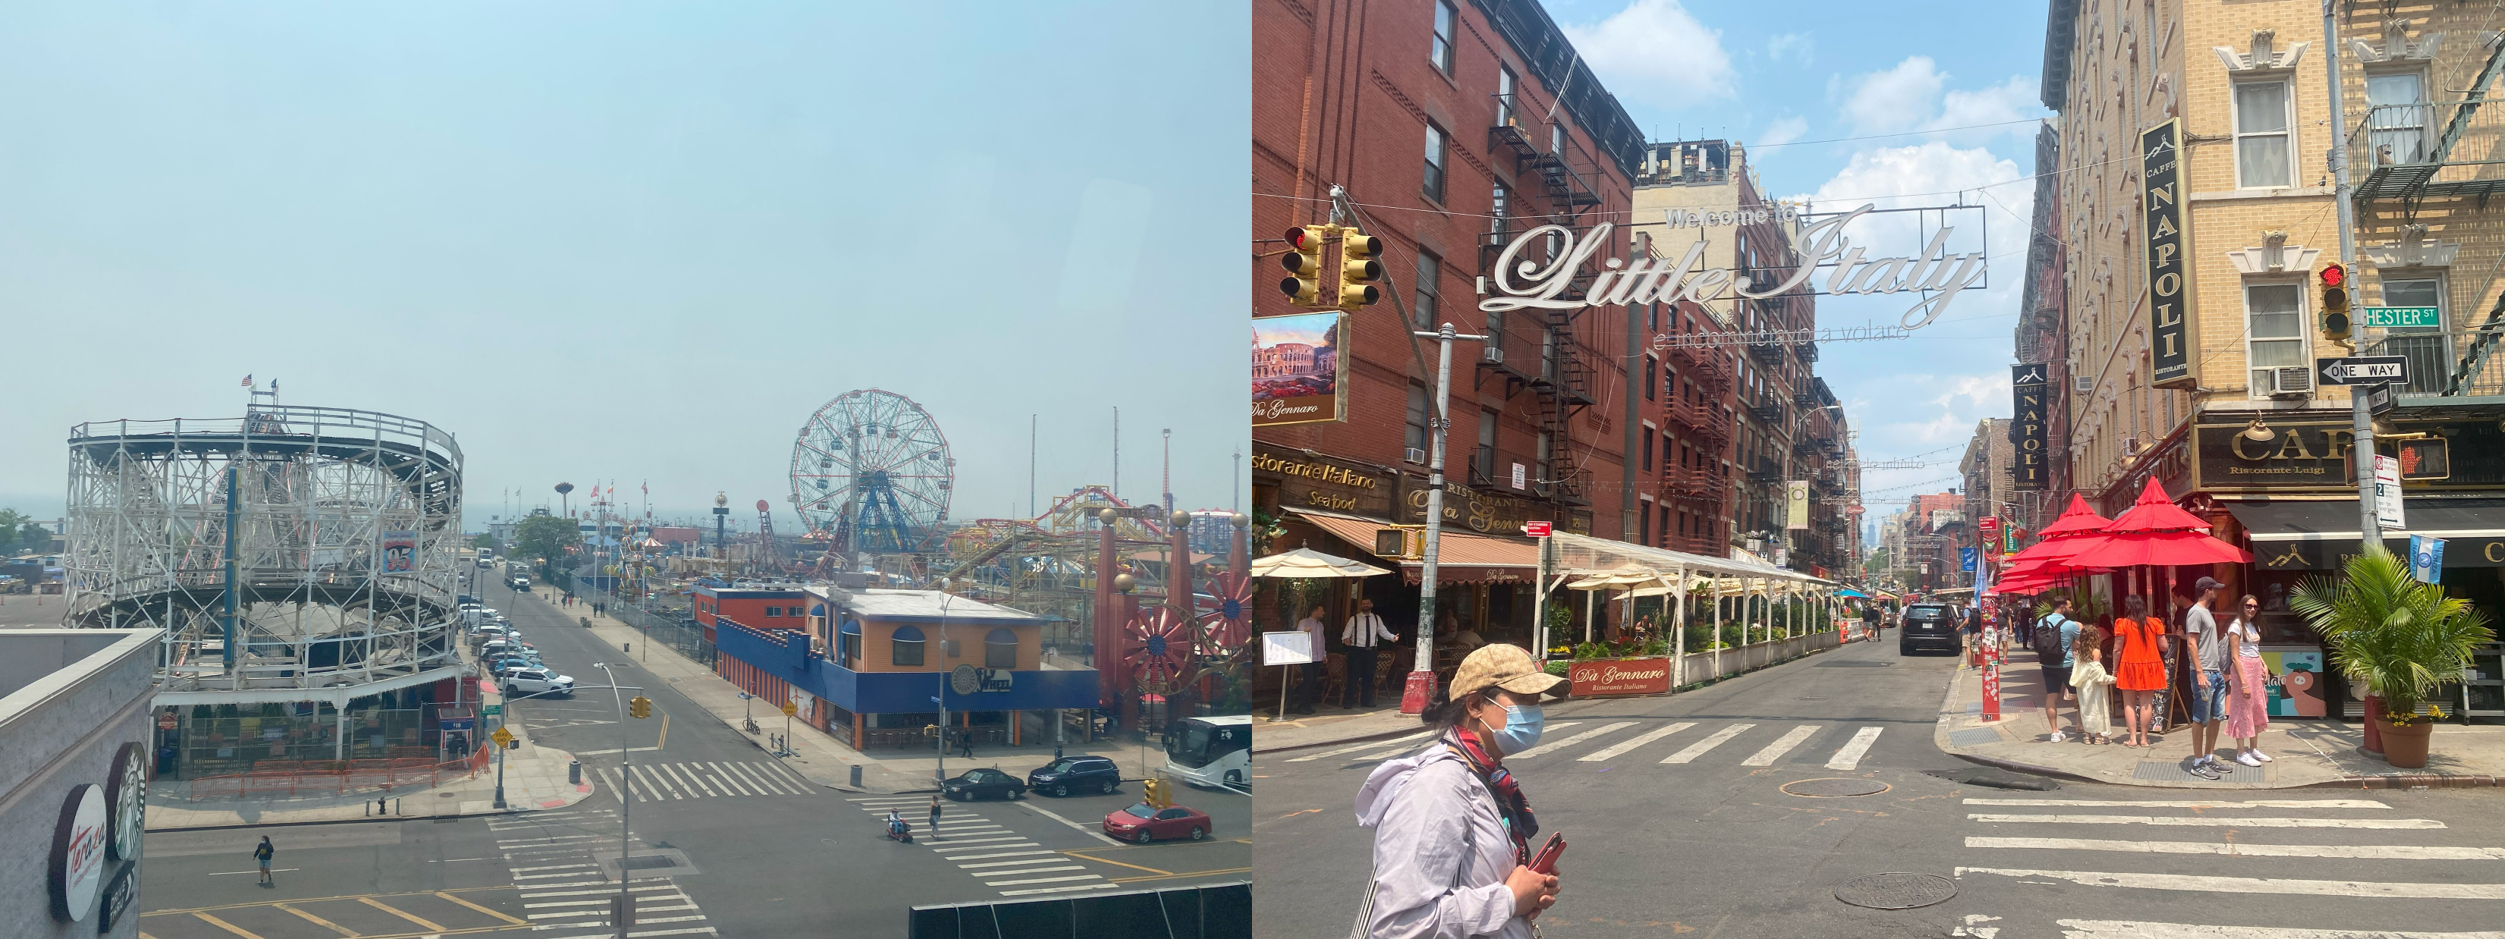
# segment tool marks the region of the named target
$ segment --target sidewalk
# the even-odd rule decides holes
[[[569,618],[592,620],[591,635],[612,648],[622,649],[620,658],[667,684],[765,752],[770,752],[767,736],[786,732],[779,702],[741,699],[741,690],[706,667],[683,656],[664,642],[647,643],[640,631],[608,616],[592,616],[586,603],[558,611]],[[790,746],[798,755],[783,758],[787,767],[822,785],[841,790],[892,793],[937,791],[936,774],[942,761],[932,752],[895,751],[893,756],[866,755],[850,748],[825,733],[794,720],[790,724]],[[950,776],[974,767],[995,768],[1022,779],[1054,758],[1049,738],[1015,747],[979,746],[972,761],[951,754],[945,765]],[[1064,756],[1087,755],[1111,758],[1128,778],[1145,778],[1164,763],[1164,754],[1152,747],[1101,740],[1091,745],[1065,744]],[[746,734],[741,723],[753,715],[761,732]],[[553,606],[551,594],[541,587],[533,592]],[[853,767],[862,770],[858,789],[851,784]]]
[[[519,812],[563,807],[586,799],[593,791],[588,773],[581,784],[569,783],[569,766],[575,758],[566,750],[535,746],[522,724],[506,726],[519,738],[517,747],[504,752],[503,781],[507,808],[497,809],[493,803],[499,778],[493,758],[475,775],[448,781],[434,787],[414,786],[350,793],[195,802],[187,798],[190,783],[178,779],[151,782],[145,828],[154,831],[405,818],[435,818]],[[488,688],[483,702],[499,704],[501,697]],[[384,812],[375,811],[378,796],[390,800]]]
[[[2431,743],[2427,768],[2402,770],[2361,752],[2362,727],[2321,719],[2274,719],[2260,736],[2259,747],[2274,760],[2257,768],[2225,761],[2226,778],[2214,782],[2187,773],[2191,754],[2186,725],[2171,725],[2146,748],[2078,743],[2076,714],[2066,701],[2062,716],[2067,741],[2053,744],[2042,711],[2044,689],[2034,653],[2018,647],[2001,669],[2001,721],[1982,720],[1981,671],[1960,669],[1951,680],[1935,726],[1934,741],[1941,750],[1968,761],[2038,775],[2127,786],[2231,789],[2459,787],[2505,785],[2505,726],[2437,724]],[[2119,717],[2113,726],[2117,740],[2125,734]],[[2221,736],[2221,753],[2233,746]]]
[[[1351,743],[1421,732],[1426,729],[1418,715],[1400,713],[1398,694],[1378,698],[1379,706],[1374,708],[1340,709],[1327,704],[1317,705],[1315,714],[1289,714],[1286,721],[1277,720],[1276,708],[1253,715],[1255,753],[1264,754],[1339,743]]]

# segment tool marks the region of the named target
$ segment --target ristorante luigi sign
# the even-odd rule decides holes
[[[2194,488],[2210,492],[2271,492],[2315,490],[2353,495],[2356,490],[2348,475],[2348,459],[2354,440],[2353,420],[2345,414],[2334,417],[2317,412],[2301,420],[2274,419],[2264,412],[2210,412],[2193,428]],[[2409,484],[2409,491],[2505,490],[2505,432],[2495,421],[2419,421],[2389,418],[2400,433],[2430,433],[2450,440],[2451,474],[2445,480]],[[2251,423],[2256,416],[2262,421],[2261,433],[2252,432]]]

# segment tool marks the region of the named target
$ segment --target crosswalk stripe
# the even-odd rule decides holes
[[[946,842],[950,844],[973,845],[988,842],[1013,841],[1027,841],[1027,836],[1016,834],[991,835],[987,834],[968,837],[949,837]]]
[[[806,778],[784,764],[776,763],[756,763],[750,764],[758,773],[790,788],[793,794],[800,794],[812,791],[813,785]]]
[[[1008,897],[1103,889],[1112,889],[1122,886],[1108,881],[1090,884],[1045,888],[1034,888],[1019,890],[1001,891],[1001,896]]]
[[[687,774],[683,774],[679,764],[660,764],[661,769],[667,777],[686,793],[689,798],[695,798],[703,796]]]
[[[2505,900],[2505,884],[2406,883],[2253,878],[2129,872],[2067,871],[1958,867],[1956,875],[1984,874],[2018,878],[2048,878],[2090,886],[2220,893],[2434,899]]]
[[[1669,735],[1695,726],[1693,722],[1678,722],[1639,735],[1627,741],[1579,758],[1576,762],[1597,762],[1609,760]]]
[[[2505,860],[2505,848],[2398,845],[2277,845],[2234,842],[2159,842],[2047,838],[2015,838],[1968,836],[1965,840],[1968,848],[1991,848],[2106,851],[2167,854],[2208,854],[2236,856],[2347,858],[2413,860]]]
[[[1858,763],[1882,734],[1884,727],[1871,726],[1859,729],[1854,735],[1824,766],[1829,769],[1850,771],[1857,768]]]
[[[709,764],[715,769],[717,777],[738,788],[742,794],[763,795],[766,791],[757,787],[742,774],[735,771],[736,762],[728,764],[717,762]]]
[[[990,861],[979,863],[962,863],[955,866],[965,869],[990,868],[997,867],[1027,865],[1042,863],[1058,860],[1058,857],[1031,857],[1023,860],[1003,861]],[[1058,854],[1058,852],[1034,852],[1041,854]]]
[[[1969,805],[2041,807],[2065,807],[2069,806],[2213,809],[2244,808],[2325,809],[2389,809],[2388,805],[2379,801],[2338,799],[2315,800],[2272,799],[2237,801],[2202,800],[2105,800],[2083,799],[2017,799],[1965,798],[1962,803]]]
[[[1031,855],[1058,854],[1059,852],[1046,849],[1014,850],[985,854],[976,854],[942,855],[950,860],[967,860]],[[983,849],[988,851],[992,847],[1004,847],[1002,846],[991,846]]]
[[[1301,757],[1288,759],[1283,762],[1308,762],[1348,753],[1379,748],[1387,741],[1376,740]],[[1402,743],[1424,739],[1435,735],[1437,731],[1428,731],[1397,738],[1389,742]]]
[[[1515,759],[1525,759],[1579,743],[1626,727],[1633,726],[1635,722],[1627,721],[1606,724],[1579,734],[1532,747],[1519,753],[1509,755]]]
[[[657,782],[660,790],[673,800],[685,798],[678,790],[674,782],[667,773],[665,765],[656,764],[648,767],[643,777],[648,786]]]
[[[2069,939],[2505,939],[2505,931],[2446,932],[2413,930],[2361,930],[2238,926],[2130,921],[2062,919],[2056,921]]]
[[[1803,725],[1795,728],[1743,761],[1740,765],[1749,766],[1769,766],[1820,730],[1819,725]]]
[[[933,851],[944,857],[962,857],[965,855],[952,855],[951,852],[961,851],[990,850],[1009,848],[1041,848],[1039,844],[1027,841],[1019,844],[1008,844],[992,843],[988,844],[964,843],[934,846]],[[1002,838],[979,839],[994,842],[1013,840],[1023,840],[1021,835]]]
[[[743,763],[731,763],[731,767],[747,784],[757,789],[760,794],[780,794],[764,779],[764,774],[751,765]]]
[[[683,764],[688,778],[708,796],[717,796],[729,794],[729,790],[725,787],[717,792],[712,783],[714,782],[703,769],[704,764]]]
[[[1065,882],[1087,880],[1103,880],[1100,875],[1089,874],[1083,875],[984,882],[986,886],[1011,886],[1031,884]]]
[[[988,870],[976,872],[973,876],[982,877],[1020,876],[1030,874],[1086,870],[1083,865],[1070,864],[998,870]]]
[[[533,899],[559,896],[616,895],[617,889],[614,885],[602,886],[600,881],[588,881],[581,884],[571,885],[535,885],[532,889],[540,892],[524,891],[519,896]],[[676,890],[676,885],[662,883],[653,885],[628,888],[630,892],[640,892]],[[544,888],[566,886],[600,887],[600,889],[549,891]]]
[[[1969,814],[1967,819],[1981,822],[2053,824],[2126,824],[2164,826],[2281,828],[2440,829],[2448,827],[2442,821],[2429,819],[2345,819],[2290,817],[2167,817],[2110,815],[2079,815]]]
[[[1664,764],[1684,764],[1692,761],[1739,734],[1754,727],[1754,723],[1743,723],[1727,727],[1660,761]]]
[[[847,798],[845,801],[857,804],[870,805],[880,805],[901,804],[928,800],[912,797],[881,796],[883,797]]]

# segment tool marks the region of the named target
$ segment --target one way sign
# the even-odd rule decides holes
[[[2408,383],[2407,360],[2405,356],[2356,356],[2317,359],[2317,372],[2321,385],[2340,385],[2390,383]]]

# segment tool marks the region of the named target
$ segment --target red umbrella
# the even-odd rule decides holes
[[[2074,493],[2073,499],[2060,518],[2039,532],[2039,536],[2051,540],[2070,536],[2099,533],[2105,530],[2111,521],[2096,514],[2080,495]]]
[[[2142,494],[2131,509],[2127,510],[2101,531],[2106,534],[2121,534],[2141,532],[2171,532],[2188,531],[2207,532],[2210,528],[2209,522],[2179,508],[2165,493],[2158,481],[2152,478],[2147,483]]]
[[[2072,554],[2065,563],[2079,567],[2169,566],[2251,562],[2250,553],[2207,534],[2208,523],[2174,505],[2161,486],[2152,478],[2134,507],[2118,517],[2100,538],[2079,540],[2089,543]]]

